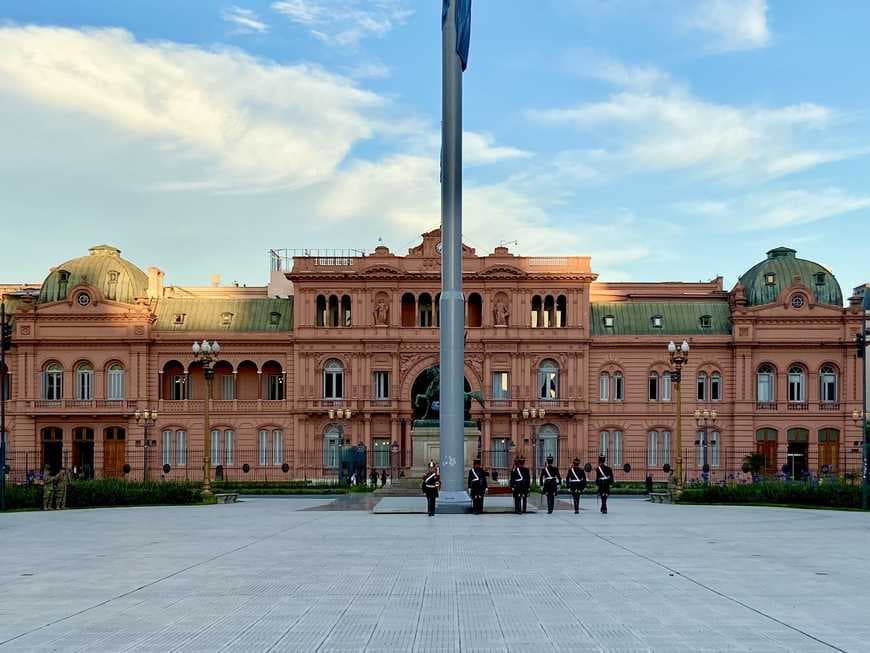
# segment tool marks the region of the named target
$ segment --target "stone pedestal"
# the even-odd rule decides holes
[[[438,465],[440,461],[440,429],[438,425],[427,421],[420,425],[415,423],[411,430],[412,450],[412,464],[411,475],[416,478],[421,477],[426,470],[429,461],[434,460]],[[481,434],[479,429],[472,423],[466,422],[464,429],[464,470],[468,468],[477,455],[479,439]]]

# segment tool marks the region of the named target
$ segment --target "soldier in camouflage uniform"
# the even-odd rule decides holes
[[[66,508],[67,493],[69,484],[70,483],[69,474],[66,468],[62,468],[57,476],[57,489],[55,497],[55,505],[56,509],[62,510]]]
[[[43,510],[54,510],[54,504],[56,485],[56,478],[51,475],[50,469],[47,465],[44,469],[42,480],[43,488]]]

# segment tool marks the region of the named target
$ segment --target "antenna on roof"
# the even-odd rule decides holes
[[[519,244],[517,240],[507,241],[509,240],[502,240],[498,242],[497,246],[500,247],[506,246],[511,244],[517,247],[519,246]]]

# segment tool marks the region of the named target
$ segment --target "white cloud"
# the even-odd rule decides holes
[[[811,142],[819,139],[838,117],[831,109],[810,102],[779,107],[741,107],[704,101],[654,68],[634,68],[613,63],[588,73],[624,87],[603,100],[565,108],[534,110],[528,114],[537,123],[573,127],[603,142],[597,151],[588,153],[585,164],[606,174],[613,175],[642,171],[670,171],[687,169],[703,176],[718,176],[732,180],[772,178],[806,170],[821,164],[862,154],[861,150],[820,149]]]
[[[810,223],[870,207],[870,195],[854,195],[833,186],[816,190],[790,189],[756,193],[726,201],[705,201],[677,203],[677,208],[687,214],[711,219],[723,230],[737,229],[748,230],[774,229]]]
[[[711,39],[708,49],[720,52],[737,51],[761,48],[768,46],[771,40],[771,36],[768,24],[768,8],[766,0],[701,0],[695,9],[687,17],[685,22],[686,28],[698,30]]]
[[[379,61],[368,61],[359,63],[351,67],[347,70],[347,74],[354,79],[385,79],[390,77],[391,71],[389,66]]]
[[[259,18],[255,11],[237,6],[233,6],[228,9],[222,10],[221,15],[222,19],[235,25],[234,32],[243,34],[250,33],[264,33],[268,31],[269,26]]]
[[[40,27],[0,27],[0,94],[11,97],[96,120],[141,140],[145,147],[159,148],[163,156],[178,163],[177,175],[170,183],[225,187],[305,186],[331,176],[356,142],[372,137],[379,125],[375,114],[384,109],[385,100],[356,86],[353,82],[312,65],[285,66],[258,60],[238,50],[210,50],[167,42],[141,42],[122,29],[75,29]]]
[[[394,28],[403,25],[414,12],[405,0],[283,0],[271,4],[272,9],[288,18],[293,22],[308,28],[311,35],[330,45],[341,46],[355,46],[366,37],[382,37]]]
[[[516,148],[496,145],[494,136],[489,133],[467,132],[463,132],[463,162],[471,166],[492,164],[510,160],[525,159],[532,157],[533,153]]]

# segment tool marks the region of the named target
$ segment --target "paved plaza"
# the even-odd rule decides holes
[[[853,512],[653,505],[636,498],[613,499],[609,516],[597,514],[592,497],[579,517],[569,510],[531,515],[374,515],[345,501],[342,509],[322,510],[332,499],[263,497],[225,506],[79,510],[51,513],[0,514],[2,557],[0,568],[0,651],[630,651],[701,652],[870,651],[870,566],[865,558],[870,542],[870,516]]]

